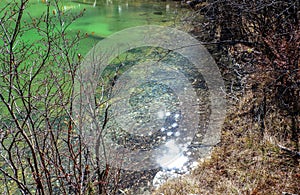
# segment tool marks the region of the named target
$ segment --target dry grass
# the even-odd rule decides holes
[[[300,194],[300,169],[299,165],[292,156],[284,152],[277,146],[277,142],[280,141],[273,128],[278,129],[287,124],[271,122],[274,118],[279,119],[274,112],[270,112],[266,120],[267,128],[262,138],[259,124],[254,121],[249,111],[254,103],[253,93],[249,93],[240,98],[238,102],[231,102],[229,112],[222,131],[222,140],[220,144],[214,148],[211,158],[206,160],[191,174],[176,180],[169,181],[155,192],[152,194],[159,195],[177,195],[200,194],[279,194],[286,192],[296,194]]]
[[[228,94],[228,110],[227,117],[222,130],[222,140],[213,150],[211,158],[206,160],[192,173],[181,178],[169,181],[153,193],[155,195],[184,195],[217,194],[247,194],[252,195],[261,194],[265,195],[274,194],[300,194],[300,159],[281,149],[278,144],[285,146],[295,151],[299,150],[300,143],[294,143],[293,132],[295,128],[292,123],[292,119],[287,110],[280,108],[274,90],[277,87],[270,88],[270,84],[274,83],[274,71],[269,71],[270,67],[263,63],[260,63],[261,53],[241,44],[237,44],[229,47],[224,59],[222,59],[223,52],[218,57],[218,51],[214,50],[215,45],[212,46],[211,52],[215,54],[214,58],[223,64],[222,73],[227,86],[236,81],[231,76],[235,75],[232,69],[234,61],[241,68],[241,72],[247,72],[242,79],[245,83],[238,95],[231,91],[233,94]],[[201,22],[198,21],[199,28],[192,31],[201,41],[210,38],[209,29],[203,28],[201,31]],[[263,118],[259,116],[263,105],[267,106]],[[300,114],[298,113],[296,123],[299,129]]]

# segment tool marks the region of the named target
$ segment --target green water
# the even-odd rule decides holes
[[[178,2],[173,1],[151,0],[84,0],[80,1],[74,0],[67,0],[59,1],[58,8],[54,6],[54,0],[51,0],[50,13],[55,25],[52,29],[56,30],[61,27],[56,18],[59,9],[65,17],[65,20],[70,20],[67,15],[76,15],[84,10],[84,15],[78,18],[67,28],[66,33],[71,41],[79,31],[84,38],[80,40],[78,48],[74,48],[76,53],[84,55],[89,51],[101,40],[114,33],[127,28],[136,26],[152,24],[170,26],[175,24],[180,18],[179,13],[181,9]],[[35,69],[34,64],[36,59],[46,51],[43,45],[45,41],[40,40],[47,38],[38,34],[36,29],[29,25],[28,30],[26,25],[40,20],[42,24],[42,28],[44,28],[43,18],[40,17],[47,11],[47,4],[46,0],[30,0],[24,12],[21,25],[21,32],[18,36],[16,45],[21,47],[20,42],[29,45],[33,52],[38,51],[40,52],[30,54],[30,50],[26,55],[26,61],[20,64],[19,69],[23,69],[27,71],[31,68]],[[20,3],[20,1],[4,0],[0,0],[0,19],[4,15],[10,15],[18,10],[11,10],[6,6],[10,3],[16,2]],[[15,24],[13,18],[5,17],[6,21],[4,21],[6,28],[11,30]],[[4,32],[2,28],[0,30],[0,47],[4,44],[2,37],[4,37]],[[51,59],[46,69],[56,69],[56,66],[52,65]],[[44,79],[44,75],[41,74],[36,77],[39,79]],[[27,76],[23,78],[22,84],[26,83]],[[62,43],[59,39],[56,44]],[[18,47],[15,47],[17,53]],[[14,17],[16,18],[17,14]]]
[[[87,0],[79,1],[65,0],[60,2],[59,6],[62,12],[67,13],[75,14],[85,10],[83,16],[79,18],[68,28],[68,32],[72,34],[79,31],[84,34],[86,34],[88,38],[81,41],[79,50],[84,54],[92,48],[97,42],[114,33],[127,28],[136,26],[152,24],[169,26],[174,25],[179,18],[180,6],[178,2],[172,1],[150,0],[94,0]],[[31,0],[27,10],[30,14],[31,17],[39,17],[46,9],[45,0]],[[32,40],[33,34],[28,33],[27,38]],[[51,11],[54,15],[57,11],[53,6]],[[24,19],[28,18],[27,13]]]
[[[78,50],[74,51],[84,55],[95,45],[104,38],[114,33],[127,28],[143,25],[156,25],[173,26],[181,18],[179,4],[173,1],[153,0],[128,0],[76,1],[66,0],[60,2],[59,6],[61,13],[75,15],[85,9],[84,15],[73,22],[68,28],[66,32],[70,38],[74,37],[79,30],[86,38],[80,41]],[[115,109],[111,112],[112,116],[119,114],[119,118],[110,121],[107,126],[114,131],[109,131],[109,139],[116,141],[119,144],[126,144],[125,147],[134,149],[135,147],[149,150],[160,146],[166,142],[162,139],[164,135],[158,127],[160,125],[164,126],[170,130],[176,131],[178,124],[167,117],[167,113],[179,116],[180,110],[179,101],[179,97],[173,89],[167,86],[168,82],[161,84],[157,82],[144,82],[146,83],[136,83],[136,86],[129,97],[129,106],[120,111],[128,110],[131,112],[115,113],[120,104],[116,104]],[[43,38],[34,30],[27,31],[18,37],[22,39],[27,43],[33,42],[33,51],[39,51],[33,54],[29,52],[29,58],[25,60],[18,69],[22,77],[18,84],[21,85],[21,89],[38,97],[43,101],[33,100],[36,111],[36,116],[31,116],[35,121],[43,120],[43,112],[48,113],[43,103],[47,101],[49,105],[53,105],[51,112],[49,110],[49,116],[54,123],[53,127],[63,131],[61,135],[57,140],[63,139],[64,133],[63,129],[66,129],[65,118],[63,106],[65,100],[61,101],[59,94],[61,92],[69,91],[68,84],[63,78],[68,77],[64,71],[64,67],[58,63],[60,59],[64,63],[65,61],[64,56],[54,55],[56,61],[48,59],[47,65],[35,79],[31,89],[26,84],[32,79],[27,76],[30,71],[35,70],[35,63],[39,64],[37,59],[45,52],[42,46],[43,41],[34,41]],[[118,78],[122,81],[122,74],[126,72],[129,68],[152,59],[168,64],[160,69],[150,69],[159,74],[158,81],[163,76],[169,80],[174,77],[173,73],[177,72],[183,72],[184,77],[191,78],[188,80],[181,80],[177,78],[174,86],[180,88],[186,85],[179,85],[180,82],[189,83],[194,82],[195,88],[202,81],[197,73],[184,57],[180,58],[178,53],[171,53],[167,50],[148,48],[139,48],[128,51],[120,56],[120,62],[113,61],[103,72],[102,76],[106,82],[109,89],[104,95],[109,94],[110,89],[113,85],[109,83],[114,81],[116,73],[120,74]],[[142,136],[133,136],[125,131],[128,130],[122,126],[116,126],[117,122],[127,121],[131,117],[133,122],[137,121],[137,130],[144,128],[144,123],[152,125],[147,129],[153,128],[156,132],[152,137],[148,134],[147,140]],[[29,6],[26,10],[24,16],[23,21],[31,22],[33,18],[38,19],[47,9],[45,2],[38,0],[30,0]],[[0,104],[0,110],[5,109],[0,116],[0,122],[2,119],[3,125],[12,124],[5,107]],[[134,69],[133,73],[128,75],[134,78],[148,74],[147,70]],[[99,88],[99,98],[97,93],[95,100],[99,102],[99,110],[104,109],[101,105],[102,94]],[[50,12],[53,18],[57,17],[58,10],[52,5]],[[12,87],[5,80],[2,88],[4,97],[6,88]],[[121,98],[126,97],[121,95],[115,98],[111,98],[109,103],[115,103]],[[206,100],[206,90],[198,88],[197,93],[200,97],[200,92],[205,93],[205,98],[201,98]],[[23,103],[17,99],[15,104],[20,104],[21,109],[25,109]],[[59,48],[55,45],[54,51],[61,55]],[[62,79],[58,86],[55,79],[60,78],[61,73]],[[118,73],[116,67],[121,67],[124,61],[124,67]],[[7,1],[0,0],[0,11],[5,2]],[[22,120],[26,120],[25,116],[16,116]],[[58,37],[58,40],[52,40],[57,44],[61,43]],[[14,137],[6,139],[9,144]],[[155,122],[159,114],[159,124]],[[167,69],[173,71],[162,73]],[[127,118],[123,121],[123,113]],[[0,37],[5,33],[0,31]],[[48,93],[48,83],[51,88]],[[114,92],[118,92],[118,86],[117,86]],[[59,22],[56,28],[60,28]],[[52,79],[50,75],[56,75]],[[136,181],[131,181],[130,185],[134,183]],[[169,54],[168,58],[165,54]],[[155,76],[152,72],[151,76]],[[183,87],[181,91],[185,91]],[[20,95],[16,92],[16,96]],[[165,134],[170,137],[171,135]]]

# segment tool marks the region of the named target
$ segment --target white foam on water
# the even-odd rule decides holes
[[[185,155],[186,148],[181,145],[176,144],[175,140],[170,140],[165,143],[160,149],[161,149],[161,155],[157,155],[156,160],[156,161],[160,166],[162,169],[161,171],[157,172],[152,182],[153,186],[157,188],[166,182],[167,180],[179,177],[187,173],[198,165],[198,163],[194,161],[191,162],[188,156]]]
[[[157,112],[158,119],[163,119],[165,115],[165,112],[162,110],[161,110]]]
[[[178,124],[177,123],[173,123],[171,126],[174,128],[178,126]]]
[[[179,157],[165,167],[168,169],[180,169],[184,168],[184,163],[185,165],[188,161],[188,157],[187,157],[182,154]]]

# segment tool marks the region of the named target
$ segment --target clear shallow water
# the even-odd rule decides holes
[[[123,169],[138,171],[153,170],[161,168],[167,171],[171,170],[177,171],[179,175],[188,171],[193,162],[198,156],[195,155],[196,151],[188,146],[192,140],[196,144],[198,138],[201,142],[202,131],[197,132],[200,136],[196,135],[193,140],[193,136],[192,129],[196,129],[194,125],[198,125],[202,128],[206,124],[207,115],[201,116],[199,112],[199,125],[197,117],[196,106],[204,112],[208,109],[207,91],[201,76],[191,63],[177,53],[169,53],[167,56],[168,51],[161,49],[152,50],[145,48],[141,48],[128,51],[126,55],[127,62],[122,62],[122,73],[118,78],[114,86],[111,102],[111,109],[108,118],[112,119],[107,124],[105,140],[110,149],[110,155],[115,157],[114,153],[124,155],[126,160],[113,158],[109,159],[110,163],[122,162]],[[188,104],[182,103],[198,95],[200,100],[192,101]],[[190,87],[196,88],[195,94],[188,93],[193,90],[188,86],[193,82],[194,84]],[[155,67],[148,63],[151,60],[162,64],[155,63]],[[157,178],[157,182],[162,183],[166,181],[161,178]],[[195,108],[187,110],[183,107]],[[91,138],[88,143],[94,143]],[[113,72],[113,68],[106,72]],[[151,180],[151,176],[147,179]]]
[[[87,38],[80,43],[79,52],[83,54],[87,52],[102,39],[114,33],[127,28],[132,27],[151,24],[166,25],[168,26],[174,24],[179,16],[176,14],[179,12],[177,3],[172,1],[149,1],[145,0],[133,1],[128,0],[126,1],[72,1],[61,1],[60,9],[65,13],[78,13],[83,10],[86,10],[83,16],[75,21],[68,29],[67,33],[71,35],[79,31],[84,34],[87,34]],[[132,108],[132,112],[128,113],[127,117],[132,116],[133,119],[137,120],[137,115],[142,116],[142,120],[141,124],[145,124],[145,120],[151,119],[156,120],[152,117],[158,117],[161,121],[165,121],[173,111],[175,116],[180,116],[173,107],[177,102],[176,98],[166,86],[162,85],[152,85],[153,83],[146,85],[141,84],[136,87],[137,91],[141,90],[143,93],[132,93],[129,102]],[[148,157],[165,169],[179,169],[188,161],[187,157],[181,155],[182,149],[177,146],[177,142],[165,140],[160,142],[155,140],[149,143],[146,149],[150,150],[157,146],[159,152]],[[177,135],[175,130],[182,125],[174,118],[175,122],[170,123],[166,123],[167,126],[160,129],[155,126],[148,136],[150,139],[153,132],[158,132],[159,135],[153,138],[159,137],[167,139],[172,136],[174,137],[183,136],[183,134]],[[179,72],[186,72],[185,76],[190,78],[189,81],[183,82],[189,84],[194,82],[195,88],[199,88],[195,85],[200,83],[200,81],[196,82],[197,74],[193,71],[192,67],[188,66],[184,70],[180,70],[186,62],[180,62],[176,68],[176,58],[170,55],[170,59],[165,63],[170,65],[173,70],[179,69]],[[31,17],[38,17],[46,10],[45,2],[41,1],[30,1],[30,5],[29,10]],[[129,140],[132,139],[132,143],[126,140],[132,146],[143,147],[145,150],[145,139],[143,136],[137,137],[129,136]],[[32,39],[36,38],[29,33],[25,35],[25,39]],[[53,7],[51,11],[54,15],[58,12]],[[141,71],[135,71],[138,76],[143,75]],[[128,123],[128,118],[124,118],[124,123]],[[151,56],[152,61],[156,53]],[[168,128],[168,131],[163,130],[163,128]],[[145,52],[141,52],[144,58]],[[152,106],[150,112],[148,106]],[[140,53],[137,50],[134,54]],[[180,142],[185,142],[185,140],[180,140]],[[145,75],[150,74],[147,71]],[[116,136],[125,138],[125,136]],[[144,158],[145,154],[140,156]],[[127,106],[124,111],[128,110]],[[155,116],[150,114],[156,113]],[[161,61],[160,57],[157,61]],[[141,141],[136,143],[134,141]],[[140,137],[144,138],[139,140]],[[124,144],[119,145],[124,146]]]

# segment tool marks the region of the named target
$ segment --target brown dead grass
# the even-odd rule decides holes
[[[236,46],[229,47],[224,59],[222,59],[222,51],[219,57],[218,51],[214,49],[215,45],[208,49],[212,51],[217,62],[224,63],[222,71],[226,85],[236,81],[231,77],[226,79],[227,75],[234,75],[228,67],[232,67],[232,60],[240,65],[244,72],[250,72],[243,78],[246,84],[241,91],[237,92],[228,93],[228,110],[227,117],[222,130],[222,140],[213,150],[211,158],[200,163],[199,167],[190,174],[180,178],[169,181],[153,193],[153,195],[179,195],[222,194],[242,194],[257,195],[282,194],[286,192],[289,194],[300,194],[300,168],[299,163],[300,159],[285,151],[279,148],[278,144],[285,146],[294,150],[299,150],[293,140],[291,117],[282,109],[277,104],[275,94],[269,87],[274,80],[274,72],[270,72],[264,63],[252,63],[260,61],[261,53],[251,48],[241,44],[234,45]],[[210,38],[209,29],[203,27],[192,31],[199,39],[205,41]],[[263,119],[256,119],[264,102],[266,104],[267,110]],[[300,120],[300,115],[298,112],[298,124]],[[200,27],[203,21],[197,22]],[[266,95],[266,102],[263,101]],[[264,127],[262,132],[262,122]],[[226,61],[227,57],[230,62]]]
[[[252,93],[249,93],[240,98],[238,102],[229,101],[231,105],[222,132],[222,139],[220,144],[214,148],[211,158],[206,160],[191,174],[176,180],[172,180],[163,185],[157,191],[152,194],[157,195],[177,195],[200,194],[279,194],[286,192],[296,194],[300,194],[300,167],[291,155],[284,152],[277,145],[279,140],[273,128],[281,128],[282,122],[278,124],[271,121],[275,118],[279,120],[275,113],[269,113],[267,129],[262,138],[259,125],[253,121],[252,117],[249,111],[250,107],[255,104]]]

